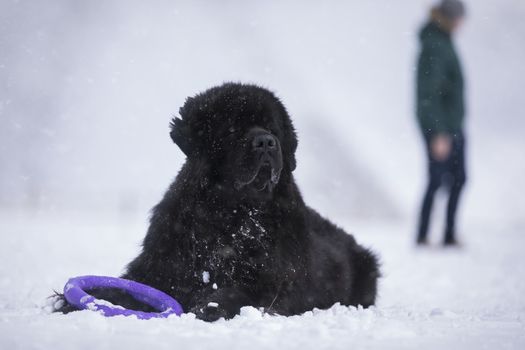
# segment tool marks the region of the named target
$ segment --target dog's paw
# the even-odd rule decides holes
[[[197,318],[209,322],[218,321],[220,318],[228,318],[228,313],[222,308],[221,308],[219,304],[214,302],[210,302],[205,305],[195,307],[190,311],[195,314]]]
[[[66,314],[74,311],[78,311],[78,309],[68,303],[63,294],[55,292],[55,294],[48,297],[46,304],[44,307],[45,310],[51,313],[57,312]]]

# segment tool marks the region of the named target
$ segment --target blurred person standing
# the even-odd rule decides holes
[[[417,239],[417,245],[427,245],[427,235],[434,198],[436,191],[443,186],[447,188],[449,196],[446,217],[446,226],[443,244],[447,246],[457,246],[455,219],[461,192],[466,180],[464,149],[465,145],[465,137],[463,131],[463,124],[465,111],[464,104],[464,82],[460,62],[452,41],[452,35],[456,32],[465,16],[465,6],[460,0],[443,0],[431,10],[430,20],[425,24],[420,33],[421,48],[417,68],[417,119],[424,138],[428,161],[429,181],[424,196],[420,215]]]

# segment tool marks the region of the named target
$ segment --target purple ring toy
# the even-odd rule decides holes
[[[100,276],[81,276],[69,279],[64,288],[64,296],[69,303],[80,309],[96,311],[107,317],[121,315],[128,316],[135,315],[138,319],[165,318],[173,314],[180,316],[183,312],[181,305],[174,299],[168,295],[156,289],[134,281],[120,278]],[[159,311],[158,313],[152,312],[145,312],[127,309],[121,306],[111,304],[110,302],[96,298],[84,291],[94,288],[114,288],[126,291],[137,300],[151,306]]]

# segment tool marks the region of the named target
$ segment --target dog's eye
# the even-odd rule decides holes
[[[232,126],[227,129],[227,134],[226,132],[225,138],[232,141],[238,138],[238,132],[239,131]]]
[[[279,139],[280,134],[278,130],[279,129],[273,128],[268,128],[269,132],[276,137],[278,137]]]

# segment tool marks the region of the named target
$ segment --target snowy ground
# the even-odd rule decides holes
[[[230,321],[221,321],[211,324],[196,320],[190,315],[162,320],[143,321],[125,317],[105,318],[93,312],[78,312],[66,316],[47,312],[45,299],[53,288],[60,290],[68,277],[83,274],[117,275],[135,253],[145,228],[145,223],[109,219],[90,224],[93,218],[70,215],[67,220],[52,213],[36,213],[32,215],[12,213],[1,217],[0,255],[3,259],[0,269],[0,347],[4,349],[27,349],[116,348],[136,349],[151,346],[160,349],[245,348],[350,349],[420,348],[429,349],[457,348],[518,349],[525,347],[525,264],[523,227],[470,227],[467,246],[460,250],[445,250],[436,247],[417,251],[411,244],[411,238],[402,222],[374,226],[369,223],[344,223],[345,228],[356,233],[359,240],[379,252],[383,265],[383,274],[377,306],[366,310],[338,306],[322,311],[317,310],[295,317],[262,316],[255,308],[245,308],[241,315]]]

